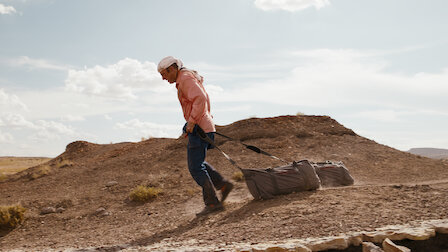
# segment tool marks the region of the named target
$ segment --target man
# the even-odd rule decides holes
[[[198,135],[198,131],[203,130],[210,139],[214,139],[215,126],[210,113],[210,101],[203,85],[203,78],[197,72],[183,67],[182,61],[171,56],[162,59],[158,65],[158,70],[164,80],[167,80],[170,84],[176,83],[176,87],[178,91],[178,98],[182,107],[183,113],[186,123],[183,128],[184,134],[188,134],[187,156],[188,166],[191,175],[198,185],[202,186],[205,207],[201,212],[196,215],[200,216],[224,209],[222,204],[230,192],[233,188],[233,184],[226,180],[209,164],[205,160],[207,150],[213,147]],[[221,201],[218,200],[214,187],[221,192]]]

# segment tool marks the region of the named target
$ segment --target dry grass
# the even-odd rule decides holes
[[[63,168],[65,168],[73,166],[74,164],[73,162],[67,159],[58,159],[60,160],[56,160],[53,162],[49,162],[38,166],[31,169],[29,169],[28,175],[29,179],[33,180],[47,175],[51,172],[52,169]]]
[[[50,158],[28,157],[0,157],[0,174],[7,175],[15,174],[16,173],[37,165],[42,164],[50,160]]]
[[[56,164],[57,167],[60,168],[64,168],[69,167],[74,165],[75,164],[71,161],[66,159],[64,160],[62,160],[57,163]]]
[[[161,189],[154,187],[150,187],[142,185],[139,185],[130,193],[129,197],[132,201],[139,202],[146,202],[158,197],[158,196],[162,191]]]
[[[6,180],[7,179],[7,175],[2,172],[0,172],[0,181]]]
[[[0,229],[9,229],[14,228],[18,225],[24,222],[24,214],[26,210],[26,209],[19,205],[14,205],[12,206],[0,206]]]
[[[244,181],[244,176],[242,172],[240,171],[236,171],[238,172],[234,172],[232,176],[232,179],[238,182],[243,181]]]
[[[49,174],[51,170],[51,167],[48,165],[43,165],[39,166],[34,170],[33,171],[30,175],[30,179],[33,180],[44,176]]]

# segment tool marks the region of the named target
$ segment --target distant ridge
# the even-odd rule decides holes
[[[448,149],[428,148],[411,148],[408,152],[413,154],[431,158],[436,159],[444,159],[448,158]]]

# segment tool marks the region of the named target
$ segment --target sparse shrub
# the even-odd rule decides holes
[[[296,115],[297,116],[304,116],[305,114],[301,112],[297,112]]]
[[[234,172],[232,176],[232,179],[238,182],[242,181],[244,180],[244,176],[242,172],[240,171],[236,171],[238,172]]]
[[[157,198],[158,196],[162,191],[161,189],[154,187],[150,187],[142,185],[138,185],[130,194],[130,196],[129,196],[132,201],[139,202],[146,202],[154,198]]]
[[[42,177],[46,175],[48,175],[51,170],[51,167],[48,165],[42,165],[36,168],[30,175],[30,179],[33,180]]]
[[[149,137],[141,137],[140,141],[141,139],[141,142],[146,141],[153,138],[152,136],[147,136]]]
[[[74,163],[72,161],[68,160],[64,159],[66,160],[62,160],[55,165],[59,168],[64,168],[69,167],[74,165]]]
[[[19,205],[15,205],[11,206],[0,206],[0,229],[9,229],[14,228],[19,224],[23,223],[24,219],[24,214],[26,210],[26,209]]]

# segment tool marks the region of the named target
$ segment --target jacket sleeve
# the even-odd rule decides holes
[[[186,98],[192,105],[190,116],[187,121],[193,123],[198,124],[200,120],[206,112],[207,102],[207,95],[203,89],[200,86],[196,78],[188,76],[185,79],[181,88],[182,92]]]

